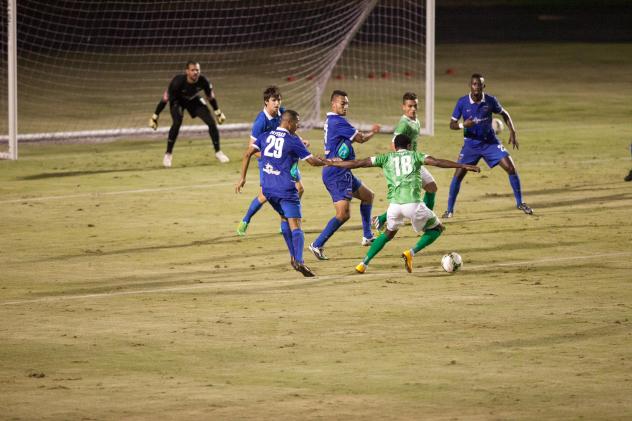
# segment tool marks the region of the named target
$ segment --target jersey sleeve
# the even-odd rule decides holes
[[[352,141],[358,131],[344,118],[341,118],[336,121],[335,133],[339,136],[346,138]]]
[[[460,99],[456,104],[452,114],[452,119],[456,121],[457,121],[461,118],[462,114],[461,100],[460,102]]]
[[[292,137],[292,150],[300,160],[304,160],[307,159],[312,156],[311,152],[309,151],[298,137]]]
[[[394,134],[393,141],[395,136],[401,134],[405,134],[407,133],[407,129],[408,127],[406,123],[403,119],[400,119],[394,131]]]
[[[502,112],[503,110],[499,100],[495,97],[493,97],[492,112],[498,114]]]
[[[388,161],[388,155],[386,154],[380,154],[375,156],[371,157],[371,162],[373,166],[379,167],[383,167]]]
[[[199,76],[202,82],[202,88],[208,98],[214,98],[214,96],[212,86],[207,78],[203,76]]]
[[[264,137],[265,139],[265,134],[263,133],[257,137],[255,138],[253,144],[252,142],[252,146],[259,150],[262,150],[262,145]]]
[[[265,116],[262,113],[258,114],[253,124],[251,132],[251,138],[252,140],[256,140],[258,136],[262,134],[264,132],[265,128]]]
[[[427,155],[423,153],[419,152],[415,152],[415,160],[419,162],[420,166],[425,164],[425,159]]]
[[[171,81],[163,97],[167,97],[168,101],[173,101],[177,98],[177,94],[180,88],[180,84],[179,82],[180,78],[176,75]]]

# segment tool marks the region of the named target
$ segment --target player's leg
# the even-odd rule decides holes
[[[424,195],[423,200],[426,205],[430,210],[434,209],[436,193],[437,193],[438,189],[437,185],[433,177],[426,167],[422,166],[420,169],[420,173],[422,182],[422,187],[425,191]]]
[[[316,240],[309,245],[309,249],[315,256],[318,260],[329,260],[324,254],[323,247],[328,240],[350,217],[350,201],[352,197],[352,185],[353,183],[352,176],[349,172],[342,177],[325,181],[325,185],[332,199],[336,214],[333,218],[329,220],[326,226]]]
[[[215,156],[221,163],[225,163],[229,162],[229,158],[221,151],[220,146],[220,135],[215,120],[211,114],[207,106],[203,105],[199,105],[195,111],[195,115],[203,120],[208,127],[209,133],[215,152]]]
[[[352,186],[353,197],[361,200],[360,208],[363,230],[363,238],[361,244],[364,246],[369,246],[374,239],[374,236],[371,230],[371,219],[372,205],[374,198],[374,193],[359,180],[355,177],[353,177],[353,188]]]
[[[521,182],[512,159],[508,154],[502,158],[498,161],[498,165],[499,165],[505,170],[508,175],[510,184],[511,185],[516,202],[516,207],[520,210],[527,214],[532,214],[533,210],[525,203],[523,202],[521,190]]]
[[[401,205],[395,204],[391,204],[387,211],[387,222],[385,231],[375,238],[362,262],[357,265],[355,269],[357,273],[365,273],[366,270],[369,263],[383,248],[390,240],[394,238],[399,228],[404,222],[404,217],[401,211]]]
[[[412,270],[413,257],[422,250],[434,242],[440,236],[444,229],[440,221],[434,212],[427,207],[424,203],[420,203],[413,206],[405,208],[406,217],[410,218],[412,226],[415,232],[419,232],[423,231],[423,235],[413,247],[403,252],[402,257],[404,260],[406,270],[410,273]]]
[[[166,167],[171,167],[172,163],[172,157],[174,146],[176,142],[183,119],[183,109],[176,103],[171,103],[170,106],[170,112],[172,120],[172,124],[169,131],[166,151],[163,160],[163,165]]]
[[[443,218],[449,218],[453,217],[454,209],[457,197],[460,191],[460,187],[463,179],[467,173],[467,171],[461,168],[456,169],[451,182],[449,190],[448,204],[447,210],[443,213]]]
[[[301,207],[300,200],[287,200],[283,199],[281,203],[284,213],[287,217],[288,224],[291,231],[291,240],[292,238],[294,264],[293,265],[294,269],[302,273],[306,277],[316,276],[310,268],[305,265],[303,257],[304,241],[304,233],[301,227]]]
[[[265,204],[267,200],[261,191],[260,191],[258,195],[252,200],[246,213],[239,224],[236,231],[239,236],[244,236],[252,218],[261,208]]]

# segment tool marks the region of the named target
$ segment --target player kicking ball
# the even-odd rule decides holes
[[[406,270],[411,273],[413,269],[413,259],[414,255],[433,243],[442,234],[444,228],[436,214],[426,206],[421,197],[422,183],[420,170],[423,165],[428,165],[443,168],[459,168],[467,171],[480,172],[480,168],[474,165],[462,164],[448,160],[440,159],[412,150],[411,138],[399,133],[393,140],[396,151],[359,160],[341,161],[327,161],[327,165],[350,169],[366,167],[382,167],[387,184],[389,206],[387,212],[386,229],[371,245],[363,261],[358,264],[355,269],[357,273],[365,273],[370,262],[395,235],[404,222],[405,218],[409,219],[415,232],[424,232],[418,242],[411,248],[403,251],[402,256],[404,260]]]
[[[244,154],[242,162],[241,176],[235,188],[236,193],[240,193],[246,182],[246,177],[251,157],[261,151],[260,164],[260,181],[262,192],[268,202],[281,217],[281,230],[290,254],[292,267],[308,278],[316,275],[304,263],[303,255],[304,241],[304,233],[301,228],[301,204],[292,169],[299,160],[303,160],[314,166],[322,166],[326,163],[319,158],[312,156],[296,132],[299,126],[299,114],[292,110],[286,110],[283,114],[278,128],[261,134],[248,148]]]

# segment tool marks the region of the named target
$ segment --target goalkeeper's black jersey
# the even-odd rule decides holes
[[[202,90],[210,99],[214,98],[212,90],[212,86],[207,78],[201,75],[200,75],[195,83],[191,84],[187,82],[187,76],[183,74],[174,77],[171,82],[168,88],[168,99],[171,103],[176,102],[185,107],[198,98],[204,98],[201,94]]]

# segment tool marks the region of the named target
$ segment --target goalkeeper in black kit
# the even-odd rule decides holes
[[[174,77],[156,107],[155,111],[150,120],[149,126],[155,130],[158,126],[159,115],[168,102],[172,119],[172,125],[169,131],[167,149],[163,161],[164,167],[171,167],[173,150],[183,119],[185,109],[192,118],[199,117],[208,125],[210,135],[215,151],[216,158],[222,163],[227,163],[230,159],[220,150],[220,137],[218,129],[208,107],[207,102],[210,103],[219,124],[225,123],[226,117],[219,108],[212,86],[207,78],[200,74],[200,63],[190,60],[186,65],[185,73]]]

